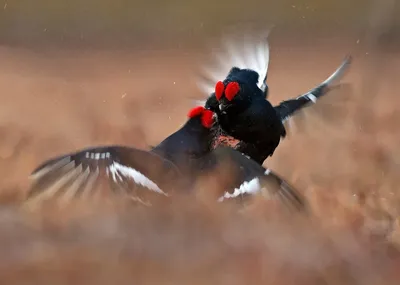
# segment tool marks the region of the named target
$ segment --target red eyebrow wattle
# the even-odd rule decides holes
[[[203,106],[199,106],[192,108],[188,113],[188,117],[191,118],[201,115],[205,109]]]
[[[236,82],[231,82],[226,86],[225,93],[225,97],[230,101],[236,96],[240,89],[240,87],[238,83]]]
[[[202,125],[206,128],[211,128],[214,122],[214,118],[213,117],[214,113],[210,110],[205,109],[202,115],[201,119]]]
[[[224,91],[225,87],[222,81],[218,81],[216,84],[215,89],[215,95],[218,101],[219,99],[220,101],[220,97],[221,98]]]

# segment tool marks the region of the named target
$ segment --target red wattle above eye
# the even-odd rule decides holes
[[[225,97],[230,101],[235,97],[240,90],[240,87],[238,83],[236,82],[230,82],[227,86],[225,92]]]
[[[225,87],[223,83],[223,82],[220,81],[216,83],[215,90],[215,95],[218,101],[219,99],[220,101],[220,97],[221,98],[224,91]]]
[[[199,106],[192,108],[188,113],[188,117],[191,118],[201,115],[205,109],[203,106]]]
[[[206,128],[211,128],[214,122],[214,118],[213,117],[214,113],[210,110],[205,109],[203,112],[201,119],[202,125]]]

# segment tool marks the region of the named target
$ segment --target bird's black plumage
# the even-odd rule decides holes
[[[92,197],[98,193],[99,189],[105,186],[115,193],[145,204],[151,204],[153,197],[164,198],[172,195],[177,191],[189,191],[196,179],[204,175],[218,175],[223,167],[229,166],[232,175],[223,186],[224,191],[222,200],[242,197],[263,191],[276,196],[284,202],[290,201],[291,205],[301,209],[304,205],[303,200],[294,188],[289,187],[285,181],[234,149],[226,147],[211,148],[215,137],[214,113],[199,106],[183,126],[164,140],[160,144],[149,151],[123,146],[108,146],[87,148],[76,152],[56,157],[45,162],[33,171],[31,177],[35,180],[28,194],[28,202],[35,204],[53,197],[59,198],[63,201],[68,201],[76,197]]]
[[[204,159],[210,154],[212,147],[212,142],[215,136],[214,130],[216,129],[211,126],[204,126],[202,123],[202,114],[189,118],[185,124],[175,132],[170,135],[155,147],[151,149],[151,152],[167,159],[177,165],[187,177],[193,176],[202,171],[207,167],[207,159]],[[214,116],[213,112],[208,111],[210,116]],[[214,118],[209,117],[209,120]],[[202,163],[198,164],[200,160]]]
[[[216,82],[215,89],[207,99],[204,105],[216,113],[218,118],[218,123],[222,132],[241,141],[236,147],[237,150],[249,156],[260,164],[262,164],[266,158],[273,155],[282,138],[286,137],[285,121],[307,106],[326,94],[331,90],[333,82],[341,78],[344,72],[351,61],[351,57],[347,56],[341,65],[330,77],[315,88],[296,98],[287,100],[282,102],[278,105],[274,106],[267,100],[268,92],[268,86],[266,82],[268,72],[268,64],[264,71],[242,68],[236,66],[232,67],[223,81]],[[254,50],[260,50],[261,48],[257,46],[260,42],[256,43]],[[259,75],[261,71],[263,75],[261,79]],[[269,46],[264,41],[260,43]],[[230,88],[235,84],[236,88]],[[268,47],[265,52],[269,53]],[[269,54],[265,56],[269,59]]]
[[[219,146],[213,149],[213,143],[216,138],[217,127],[215,123],[206,127],[203,124],[201,114],[200,115],[190,118],[179,130],[172,134],[151,150],[161,156],[173,162],[192,183],[201,175],[218,175],[218,172],[224,167],[229,166],[231,173],[231,178],[224,187],[226,191],[224,195],[226,199],[240,196],[253,194],[264,190],[285,197],[284,201],[291,201],[292,205],[300,206],[304,206],[303,200],[294,188],[290,187],[289,184],[279,177],[242,153],[229,147]],[[204,109],[205,113],[211,111]],[[270,187],[273,183],[274,187]]]
[[[272,155],[275,149],[279,144],[281,137],[285,137],[286,132],[282,122],[279,116],[270,102],[266,100],[264,92],[257,86],[258,79],[258,75],[255,71],[233,68],[223,82],[225,89],[230,83],[235,82],[239,84],[240,89],[230,101],[224,94],[217,100],[218,105],[210,106],[216,113],[218,117],[218,122],[222,130],[231,136],[246,143],[250,143],[256,148],[267,154]],[[259,159],[254,158],[248,151],[241,149],[242,152],[251,157],[260,163]],[[206,106],[211,104],[207,101]],[[211,96],[215,97],[215,93]]]

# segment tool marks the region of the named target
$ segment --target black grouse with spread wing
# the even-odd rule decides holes
[[[217,129],[215,125],[215,113],[201,106],[192,109],[188,114],[189,120],[179,130],[168,137],[151,151],[175,163],[181,171],[186,177],[190,177],[190,183],[195,182],[198,177],[202,175],[219,175],[219,173],[224,167],[229,166],[231,174],[229,180],[222,187],[227,190],[221,200],[253,194],[263,191],[275,194],[279,196],[282,202],[288,202],[298,208],[304,207],[304,202],[300,195],[285,181],[271,171],[261,166],[256,162],[240,152],[228,147],[220,146],[213,149],[213,143],[215,139]]]
[[[189,191],[198,177],[205,175],[218,175],[219,168],[229,165],[232,172],[231,178],[222,186],[225,190],[220,200],[235,198],[262,192],[277,196],[281,201],[297,208],[304,208],[304,202],[300,195],[282,179],[278,176],[232,148],[226,147],[218,147],[212,150],[212,144],[215,137],[215,113],[200,106],[190,110],[188,115],[189,119],[180,129],[168,137],[150,151],[141,150],[129,147],[117,146],[109,146],[90,148],[55,158],[47,161],[37,168],[32,174],[34,182],[28,196],[28,202],[34,203],[54,197],[68,202],[75,197],[92,197],[99,192],[98,188],[106,186],[116,194],[121,195],[144,204],[150,204],[154,196],[165,198],[178,191]]]
[[[211,95],[204,103],[205,107],[210,109],[217,114],[219,126],[223,132],[241,141],[236,147],[237,150],[247,155],[261,165],[267,157],[272,156],[281,139],[286,137],[285,121],[311,103],[316,103],[317,99],[328,93],[332,88],[332,84],[341,78],[346,68],[351,62],[351,56],[346,57],[342,64],[329,78],[313,89],[296,98],[284,101],[275,107],[267,100],[268,94],[267,76],[268,72],[269,54],[268,42],[265,37],[264,41],[255,41],[250,52],[242,55],[246,60],[239,60],[240,55],[234,53],[231,62],[241,62],[238,66],[231,67],[225,79],[216,83]],[[202,86],[204,91],[210,91],[210,85],[204,84]],[[259,60],[261,64],[255,64]],[[246,44],[251,46],[251,42]],[[262,52],[266,53],[262,57]]]

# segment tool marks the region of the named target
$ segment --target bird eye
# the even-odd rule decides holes
[[[222,96],[222,95],[224,91],[225,87],[223,83],[223,82],[220,81],[216,83],[215,90],[215,95],[218,101],[219,101]]]
[[[229,101],[233,100],[233,99],[237,94],[240,90],[240,87],[238,83],[236,82],[230,82],[227,86],[225,90],[225,96]]]

